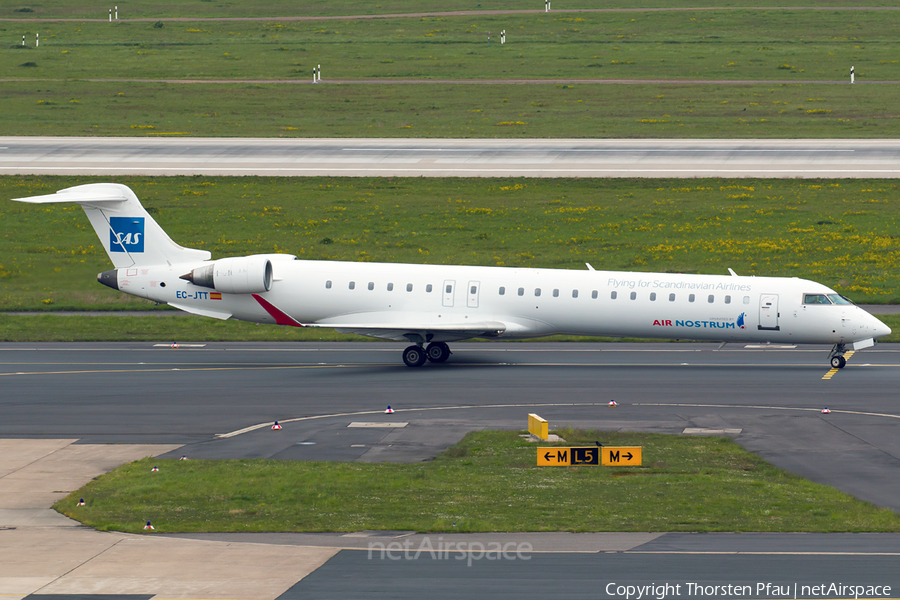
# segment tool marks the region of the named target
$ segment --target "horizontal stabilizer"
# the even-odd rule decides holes
[[[61,190],[53,194],[13,199],[18,202],[39,204],[48,203],[63,203],[67,202],[85,205],[106,205],[125,202],[129,200],[128,196],[121,190],[114,187],[101,187],[85,185]]]

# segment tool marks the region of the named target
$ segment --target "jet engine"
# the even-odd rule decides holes
[[[219,292],[239,294],[248,293],[262,293],[270,290],[273,280],[273,267],[270,259],[264,256],[249,256],[245,257],[234,257],[217,260],[210,264],[193,269],[190,273],[180,276],[180,278],[191,282],[195,285],[210,288]]]

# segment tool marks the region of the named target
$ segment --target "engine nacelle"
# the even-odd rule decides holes
[[[213,289],[219,292],[239,294],[248,293],[262,293],[270,290],[273,280],[273,267],[270,259],[264,256],[247,256],[226,258],[215,261],[211,264],[194,269],[189,273],[179,277],[196,285]]]

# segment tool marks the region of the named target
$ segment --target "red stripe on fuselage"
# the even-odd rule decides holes
[[[285,325],[298,327],[302,327],[303,325],[279,309],[256,293],[252,294],[252,297],[275,319],[277,324],[281,325]]]

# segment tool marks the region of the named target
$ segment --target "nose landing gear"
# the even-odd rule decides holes
[[[846,359],[844,356],[846,349],[845,344],[840,343],[834,346],[829,356],[832,368],[841,369],[846,365]]]

